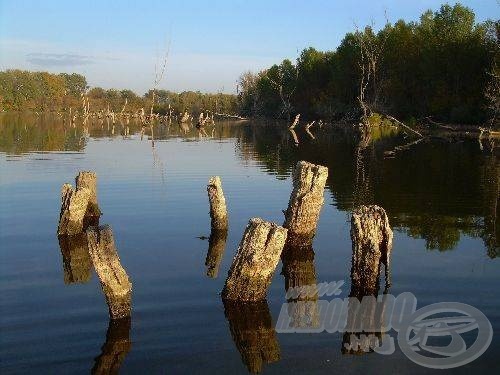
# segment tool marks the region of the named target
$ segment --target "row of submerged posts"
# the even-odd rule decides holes
[[[255,217],[249,220],[231,265],[221,294],[231,333],[243,360],[251,373],[260,372],[263,364],[277,361],[280,357],[280,350],[266,300],[266,294],[276,268],[281,258],[291,326],[300,327],[316,327],[319,323],[318,294],[312,244],[324,199],[324,189],[328,175],[328,168],[299,160],[293,172],[293,187],[282,226]],[[103,361],[95,365],[105,370],[110,366],[106,361],[106,357],[124,358],[130,347],[128,336],[130,325],[132,284],[120,261],[114,242],[110,225],[99,226],[100,210],[97,199],[97,178],[94,172],[79,172],[74,189],[70,184],[63,184],[58,235],[62,253],[65,273],[65,282],[84,282],[90,279],[91,267],[96,270],[109,309],[110,321],[108,330],[120,332],[118,336],[109,331],[107,336],[120,338],[117,342],[111,340],[105,352],[103,346]],[[351,223],[352,257],[350,297],[378,296],[381,264],[385,266],[387,287],[390,283],[389,268],[392,245],[392,233],[385,210],[377,206],[360,206],[352,212]],[[211,232],[206,262],[208,276],[216,278],[225,246],[229,224],[226,203],[220,177],[210,177],[207,189],[210,206]],[[307,286],[308,293],[288,294],[289,290]],[[356,318],[356,305],[350,306],[347,320]],[[347,344],[350,336],[362,333],[345,331],[344,338]]]
[[[299,329],[321,329],[320,305],[318,299],[319,291],[314,263],[314,252],[312,244],[324,199],[324,190],[328,174],[328,168],[299,160],[293,172],[293,187],[282,227],[255,217],[250,219],[228,273],[222,293],[225,311],[233,338],[244,362],[251,373],[261,372],[263,364],[278,361],[280,357],[280,349],[266,299],[266,293],[280,258],[282,263],[287,301],[286,305],[288,320],[285,325]],[[385,209],[375,205],[366,206],[362,205],[352,211],[350,232],[352,243],[351,274],[351,290],[349,295],[342,347],[342,353],[359,354],[372,350],[374,336],[381,345],[384,320],[384,309],[386,304],[377,302],[380,285],[381,268],[384,264],[386,283],[384,293],[388,291],[390,284],[390,260],[393,236]],[[208,276],[215,277],[224,250],[226,234],[221,235],[217,223],[225,223],[222,229],[227,231],[227,210],[219,177],[212,177],[207,188],[211,206],[212,228],[206,262]],[[368,321],[374,333],[359,329],[360,314]],[[359,305],[366,297],[368,302],[363,301],[363,307]]]

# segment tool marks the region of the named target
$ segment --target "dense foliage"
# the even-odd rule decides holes
[[[88,90],[86,78],[78,74],[53,74],[46,72],[33,72],[18,70],[9,70],[0,72],[0,110],[16,110],[57,111],[81,108],[81,94],[86,92],[90,102],[91,111],[107,110],[108,106],[113,111],[120,112],[127,100],[126,111],[135,111],[141,108],[149,109],[152,102],[152,89],[142,96],[139,96],[131,90],[104,89],[97,86]],[[170,104],[172,110],[179,112],[186,109],[191,111],[208,110],[224,113],[237,113],[236,95],[224,94],[209,94],[189,91],[178,93],[157,89],[155,97],[155,111],[166,113]]]
[[[493,92],[493,99],[485,95],[497,73],[500,60],[499,44],[500,26],[499,22],[476,23],[473,11],[458,4],[454,6],[443,5],[438,12],[427,11],[420,18],[420,22],[407,22],[400,20],[393,24],[388,24],[376,34],[371,26],[347,34],[335,51],[320,52],[312,48],[303,50],[295,64],[287,60],[257,74],[247,73],[240,78],[239,97],[242,112],[247,115],[253,115],[285,117],[297,112],[309,117],[333,119],[355,114],[360,108],[358,99],[363,68],[370,73],[365,93],[365,102],[373,111],[392,114],[407,119],[431,116],[435,119],[460,123],[484,122],[490,115],[491,100],[498,102],[498,92]]]

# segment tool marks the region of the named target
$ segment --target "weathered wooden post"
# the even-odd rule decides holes
[[[87,208],[86,216],[95,217],[101,217],[102,213],[99,208],[98,204],[97,195],[97,177],[95,173],[90,171],[80,171],[76,178],[76,190],[81,190],[79,189],[85,188],[89,189],[91,193],[90,196]]]
[[[351,228],[350,232],[352,243],[352,267],[351,272],[352,286],[354,290],[363,295],[372,295],[376,296],[378,294],[380,269],[381,264],[385,264],[386,280],[386,285],[390,286],[390,258],[392,247],[393,233],[390,227],[387,215],[383,208],[375,205],[361,206],[353,211],[351,222]]]
[[[71,185],[66,183],[62,185],[61,196],[62,200],[58,230],[58,235],[73,235],[81,233],[88,225],[98,225],[99,218],[102,214],[98,206],[97,199],[96,174],[89,171],[83,171],[78,174],[75,180],[75,190]]]
[[[101,354],[95,359],[95,364],[91,371],[91,375],[101,375],[118,374],[122,363],[132,346],[130,338],[131,320],[130,318],[124,318],[122,319],[110,319],[106,335],[106,340],[101,350]]]
[[[260,373],[264,364],[272,363],[280,360],[280,349],[272,323],[272,321],[267,302],[264,300],[258,302],[240,303],[232,301],[224,301],[224,305],[225,315],[228,321],[232,337],[244,363],[247,367],[250,373]]]
[[[385,328],[383,324],[387,324],[386,313],[392,311],[391,300],[384,296],[380,299],[376,299],[379,292],[380,270],[382,263],[385,267],[386,283],[384,293],[388,290],[390,283],[390,259],[392,247],[393,233],[390,227],[387,215],[384,209],[375,205],[370,206],[361,206],[353,212],[351,220],[352,257],[351,278],[351,289],[347,313],[347,322],[343,336],[342,352],[346,354],[360,354],[373,351],[373,348],[381,345]]]
[[[105,295],[108,306],[111,319],[119,319],[131,316],[131,299],[132,285],[125,270],[122,266],[115,246],[112,230],[109,225],[105,225],[98,227],[92,226],[87,229],[88,247],[93,264],[97,274],[100,280],[102,289]]]
[[[61,195],[62,200],[58,230],[58,235],[74,235],[82,232],[84,225],[84,217],[87,210],[87,206],[92,192],[89,189],[85,188],[74,190],[70,184],[65,184],[62,186]]]
[[[91,278],[91,271],[92,265],[88,250],[87,235],[82,232],[76,235],[68,236],[66,235],[58,237],[61,253],[63,258],[64,280],[64,284],[79,283],[87,283]]]
[[[328,175],[328,168],[323,166],[313,164],[303,161],[299,161],[296,166],[293,175],[293,188],[285,215],[285,220],[283,226],[288,229],[288,242],[301,245],[311,242],[315,234],[320,212],[324,201],[323,193]]]
[[[207,186],[207,190],[210,204],[210,211],[211,223],[212,229],[223,230],[227,230],[228,226],[227,210],[226,205],[224,194],[222,189],[221,180],[219,176],[214,176],[209,179],[209,182]]]
[[[273,223],[267,222],[259,218],[252,218],[248,223],[228,274],[222,294],[222,299],[245,301],[257,301],[265,299],[266,293],[276,267],[279,261],[287,236],[287,230]]]
[[[209,240],[209,246],[206,257],[205,264],[207,267],[206,275],[212,278],[216,278],[218,274],[219,269],[225,249],[228,231],[226,230],[216,230],[212,229]]]

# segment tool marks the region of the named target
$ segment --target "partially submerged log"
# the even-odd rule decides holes
[[[287,236],[287,230],[273,223],[267,222],[259,218],[254,218],[249,221],[228,274],[222,294],[222,299],[245,301],[257,301],[265,299],[266,293],[276,267],[279,261]]]
[[[206,273],[208,277],[213,278],[217,278],[219,269],[223,256],[225,249],[228,231],[226,230],[218,230],[212,229],[209,240],[209,246],[205,262],[205,264],[207,267]]]
[[[91,274],[92,265],[88,250],[88,246],[86,233],[82,232],[75,235],[69,236],[66,235],[58,237],[60,248],[63,259],[64,281],[65,284],[80,283],[87,283],[91,278],[92,272]]]
[[[97,274],[100,280],[102,289],[105,295],[108,306],[111,319],[116,319],[130,317],[131,313],[131,297],[132,285],[125,270],[122,266],[115,245],[112,230],[108,224],[100,227],[95,226],[87,228],[88,248],[93,264]]]
[[[259,302],[241,303],[230,301],[224,301],[224,305],[225,315],[228,321],[232,337],[244,363],[250,373],[260,373],[264,364],[272,363],[280,360],[280,349],[272,323],[272,321],[267,302],[264,300]]]
[[[100,355],[95,360],[95,364],[91,371],[91,375],[101,375],[118,374],[122,363],[132,346],[130,338],[131,318],[124,318],[122,319],[110,320],[109,323],[106,335],[106,340],[102,347]]]
[[[90,189],[84,188],[74,190],[70,184],[65,184],[62,186],[61,195],[62,200],[58,230],[58,235],[74,235],[82,232],[84,225],[84,218],[87,211],[87,208],[91,193]]]
[[[302,244],[306,244],[311,241],[315,234],[320,212],[324,201],[323,195],[328,173],[328,168],[303,161],[299,161],[296,166],[293,175],[293,189],[289,201],[288,207],[285,213],[285,220],[283,226],[288,229],[288,242]]]
[[[211,225],[213,229],[222,230],[226,230],[228,227],[228,223],[226,202],[222,188],[220,176],[214,176],[209,179],[209,182],[207,186],[207,190],[210,204],[210,209]]]
[[[380,267],[384,263],[386,275],[386,286],[390,286],[390,258],[392,249],[393,233],[390,227],[387,215],[383,208],[375,205],[369,206],[361,206],[353,212],[351,220],[351,228],[350,232],[352,243],[352,266],[351,270],[352,290],[359,296],[371,295],[375,296],[378,294],[379,286]]]

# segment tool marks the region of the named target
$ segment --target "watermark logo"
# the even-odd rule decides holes
[[[275,329],[279,333],[317,333],[325,331],[330,333],[339,332],[343,333],[343,352],[374,352],[384,355],[394,354],[395,348],[395,340],[391,335],[391,331],[397,332],[397,342],[401,350],[412,362],[429,368],[442,369],[455,368],[471,362],[481,356],[487,349],[492,341],[493,329],[487,317],[475,307],[463,303],[451,302],[436,303],[417,309],[417,299],[412,293],[406,292],[397,296],[386,294],[377,297],[365,296],[360,301],[357,297],[341,298],[334,298],[330,301],[317,298],[324,295],[333,296],[339,295],[343,282],[304,286],[303,290],[296,286],[293,291],[287,294],[288,302],[282,306]]]
[[[438,369],[446,369],[458,367],[471,362],[483,354],[489,346],[492,340],[493,332],[491,324],[485,315],[474,307],[466,304],[454,302],[444,302],[426,306],[416,311],[404,321],[398,333],[398,343],[401,350],[409,359],[418,364],[426,367]],[[429,344],[430,338],[448,336],[448,344],[441,346]],[[468,347],[462,335],[469,333],[474,337],[473,344]]]

